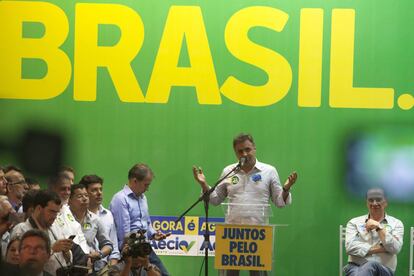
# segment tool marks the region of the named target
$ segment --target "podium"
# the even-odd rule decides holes
[[[222,203],[223,210],[225,215],[225,223],[216,225],[215,264],[215,268],[219,270],[219,276],[241,276],[246,275],[255,276],[274,275],[274,255],[273,251],[274,245],[274,234],[276,225],[269,225],[269,219],[273,214],[270,204],[250,203]]]

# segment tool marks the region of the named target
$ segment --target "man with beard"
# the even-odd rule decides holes
[[[31,216],[26,221],[19,224],[14,227],[11,234],[11,239],[17,236],[21,236],[30,229],[37,229],[43,231],[48,235],[52,245],[52,254],[45,266],[45,270],[54,276],[58,268],[67,266],[71,261],[72,256],[70,252],[73,242],[69,238],[67,240],[59,228],[52,226],[61,207],[61,201],[57,194],[49,191],[40,191],[35,195],[34,202],[34,210]]]

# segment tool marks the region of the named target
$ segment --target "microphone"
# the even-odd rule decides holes
[[[240,166],[238,167],[243,167],[247,160],[247,158],[245,157],[241,157],[238,165]]]

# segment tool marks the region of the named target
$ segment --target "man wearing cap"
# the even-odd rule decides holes
[[[385,210],[388,204],[383,189],[368,189],[366,200],[369,213],[352,219],[348,222],[346,230],[345,245],[348,256],[348,264],[344,267],[344,271],[347,276],[369,275],[390,276],[394,275],[397,265],[397,255],[401,250],[403,243],[403,239],[404,227],[401,221],[385,213]]]

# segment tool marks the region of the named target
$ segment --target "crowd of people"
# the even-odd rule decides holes
[[[150,239],[163,240],[167,235],[153,229],[151,224],[145,193],[152,181],[153,171],[146,165],[141,163],[133,166],[128,173],[128,182],[122,190],[113,197],[109,211],[102,205],[103,197],[103,178],[97,175],[85,175],[75,184],[75,171],[69,167],[63,167],[49,182],[46,189],[42,189],[38,182],[25,176],[21,169],[15,166],[0,167],[0,218],[1,254],[0,275],[141,275],[156,276],[169,274],[162,262],[152,250],[141,251],[142,243],[147,243]],[[141,230],[145,233],[142,239],[132,238]]]
[[[153,180],[154,174],[146,164],[140,163],[134,165],[128,172],[128,183],[113,196],[108,210],[103,205],[103,179],[96,175],[85,175],[74,185],[75,171],[69,167],[64,167],[49,181],[47,189],[40,189],[39,183],[26,177],[20,169],[14,166],[0,167],[0,214],[1,258],[0,269],[1,275],[103,275],[169,275],[165,266],[149,245],[148,240],[163,240],[170,234],[154,230],[151,223],[147,199],[145,193]],[[282,185],[277,170],[272,166],[258,161],[256,157],[256,146],[252,136],[248,134],[240,134],[233,139],[233,149],[239,162],[225,167],[222,174],[223,181],[211,191],[203,171],[200,167],[193,166],[193,177],[201,187],[205,200],[216,206],[225,200],[238,206],[242,203],[267,204],[271,200],[275,206],[281,208],[291,204],[292,200],[291,189],[299,176],[293,171]],[[384,211],[388,205],[384,191],[380,189],[372,189],[367,192],[366,200],[368,214],[349,220],[347,225],[346,236],[346,250],[350,258],[343,270],[347,276],[383,275],[394,276],[397,264],[397,255],[402,248],[404,228],[402,222]],[[242,224],[257,224],[261,222],[255,216],[244,217],[235,212],[236,216],[227,217],[227,222]],[[227,270],[226,276],[237,276],[240,272],[236,270]],[[250,276],[268,275],[266,272],[249,271]]]

